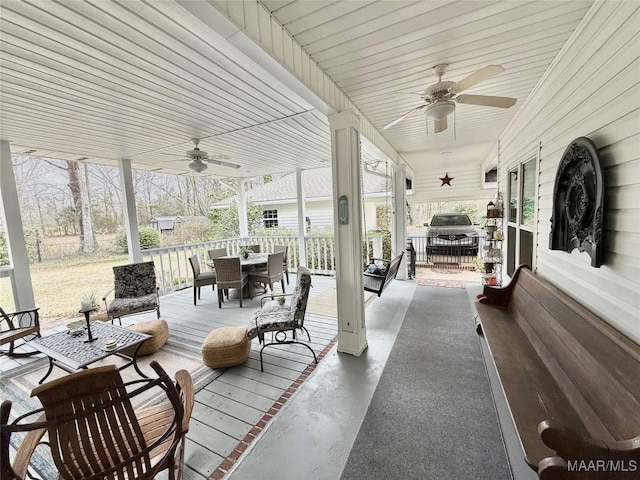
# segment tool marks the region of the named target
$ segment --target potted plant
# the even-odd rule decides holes
[[[277,297],[277,301],[280,306],[284,306],[286,299],[284,295],[280,295]]]
[[[240,257],[243,259],[248,259],[252,252],[251,250],[245,247],[242,247],[239,252]]]

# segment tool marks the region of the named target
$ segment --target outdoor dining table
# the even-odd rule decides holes
[[[243,269],[249,269],[254,267],[260,265],[266,264],[268,260],[268,253],[255,253],[250,255],[246,258],[240,257],[240,262]],[[213,268],[214,266],[213,260],[205,261],[206,265]],[[238,255],[228,255],[220,258],[233,258],[238,257]]]
[[[268,253],[252,253],[247,258],[237,255],[228,255],[220,258],[234,258],[239,257],[241,266],[243,270],[251,270],[258,266],[265,265],[268,263]],[[253,289],[255,293],[261,294],[266,293],[266,289],[262,288],[259,284],[254,284]],[[243,298],[250,298],[248,286],[243,289]],[[232,289],[229,295],[232,298],[237,298],[238,293],[236,289]],[[209,260],[205,262],[207,266],[213,268],[214,264],[213,260]]]

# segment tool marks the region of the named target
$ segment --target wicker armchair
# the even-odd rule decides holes
[[[281,282],[282,292],[285,293],[285,289],[283,269],[284,252],[280,252],[276,253],[268,254],[267,265],[267,269],[253,270],[249,272],[249,277],[250,281],[258,282],[269,286],[270,290],[273,291],[273,284],[279,281]]]
[[[196,296],[199,300],[201,286],[212,285],[212,289],[215,289],[216,279],[216,271],[201,272],[200,265],[198,257],[194,255],[195,256],[190,257],[189,260],[192,270],[193,276],[193,293],[194,305],[196,305]]]
[[[153,310],[157,310],[157,318],[160,318],[159,298],[155,272],[154,263],[150,261],[140,263],[113,267],[115,288],[105,294],[103,298],[111,323],[116,317],[120,320],[122,316]],[[115,298],[107,304],[107,298],[112,291]]]
[[[255,313],[248,327],[248,336],[251,340],[257,336],[262,347],[260,353],[261,370],[263,370],[263,351],[267,346],[283,344],[299,344],[310,350],[316,363],[317,359],[314,351],[308,344],[298,341],[296,330],[304,331],[307,335],[308,341],[311,342],[308,330],[304,326],[304,322],[309,292],[311,285],[311,276],[309,271],[306,267],[300,266],[297,273],[296,285],[292,294],[279,296],[291,297],[289,303],[281,306],[277,301],[271,300],[270,296],[261,298],[261,309]],[[272,342],[266,342],[264,335],[268,332],[272,332]],[[288,332],[292,334],[288,339]]]
[[[0,350],[0,355],[19,356],[25,356],[32,355],[39,352],[35,350],[25,352],[15,352],[14,348],[32,339],[40,336],[39,313],[37,308],[15,312],[7,313],[0,307],[0,345],[4,345],[9,344],[9,350]]]
[[[261,253],[261,245],[257,244],[255,245],[249,245],[245,247],[243,248],[245,248],[252,251],[254,253]]]
[[[243,287],[248,286],[250,298],[253,298],[253,290],[249,278],[248,273],[242,271],[241,263],[239,257],[231,257],[227,258],[217,258],[213,259],[216,276],[216,280],[218,288],[218,300],[219,308],[222,308],[223,296],[223,290],[234,289],[238,289],[239,304],[242,308],[243,296]]]
[[[185,439],[194,403],[194,390],[190,374],[184,370],[177,372],[175,384],[155,360],[151,365],[157,374],[157,378],[140,379],[124,384],[116,365],[110,365],[79,371],[35,388],[31,394],[38,397],[44,407],[18,417],[9,423],[12,402],[4,401],[0,408],[0,478],[13,480],[26,478],[34,452],[48,448],[61,478],[68,480],[93,479],[124,479],[153,480],[160,471],[168,470],[168,479],[182,479],[183,471]],[[10,458],[12,435],[20,432],[27,432],[23,439],[15,444],[18,448],[12,464]],[[141,400],[156,397],[163,400],[145,408],[135,407]],[[48,432],[48,439],[42,440]]]
[[[225,248],[219,248],[217,249],[213,249],[208,251],[208,253],[209,259],[214,260],[212,259],[223,257],[228,255],[227,249]]]
[[[284,252],[283,269],[284,274],[286,278],[286,282],[288,286],[289,284],[289,277],[288,273],[289,268],[288,253],[288,245],[274,245],[273,248],[274,253],[280,252]]]

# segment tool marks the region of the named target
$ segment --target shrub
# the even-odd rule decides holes
[[[4,232],[0,230],[0,266],[9,265],[8,250]]]
[[[139,229],[140,243],[141,250],[142,249],[158,248],[160,245],[160,235],[158,231],[151,227],[142,227]],[[116,235],[115,243],[121,253],[128,253],[128,249],[126,233],[127,232],[121,231]]]

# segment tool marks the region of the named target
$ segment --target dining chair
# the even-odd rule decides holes
[[[213,249],[208,251],[208,255],[211,260],[215,259],[213,258],[218,258],[223,257],[228,255],[227,249],[225,248],[220,248],[216,249]]]
[[[193,289],[194,305],[196,305],[196,296],[199,300],[201,286],[212,285],[212,290],[215,290],[216,280],[216,271],[211,271],[201,272],[199,258],[195,255],[189,258],[190,263],[193,275]]]
[[[265,269],[250,270],[249,275],[249,279],[253,282],[258,282],[268,286],[273,293],[273,284],[279,281],[281,282],[282,289],[282,293],[285,293],[285,289],[283,269],[283,261],[285,252],[278,252],[276,253],[268,254],[267,265]]]
[[[158,319],[160,318],[159,297],[159,288],[156,284],[156,274],[153,260],[134,264],[113,267],[114,277],[114,288],[105,294],[103,298],[108,316],[112,323],[115,318],[119,319],[123,316],[156,309]],[[111,292],[114,292],[114,299],[108,304],[107,299]]]
[[[283,264],[283,270],[286,278],[286,282],[288,286],[289,284],[289,277],[288,273],[289,268],[288,255],[288,245],[274,245],[273,248],[274,253],[280,252],[283,251],[285,252]]]
[[[0,407],[0,479],[27,479],[30,463],[42,462],[42,457],[50,456],[62,479],[68,480],[99,479],[128,479],[151,480],[166,469],[170,480],[179,480],[183,478],[185,440],[194,403],[194,391],[192,377],[185,369],[176,372],[175,383],[155,360],[150,364],[156,373],[156,378],[137,379],[125,384],[116,365],[106,365],[79,371],[34,388],[30,395],[38,397],[43,407],[24,414],[23,404],[18,407],[18,417],[10,421],[12,402],[6,399]],[[14,446],[18,449],[11,455]],[[43,438],[48,432],[48,440]]]
[[[223,290],[234,289],[238,289],[239,304],[242,308],[243,296],[243,290],[246,285],[248,288],[250,298],[253,298],[253,290],[249,278],[248,272],[243,271],[241,265],[240,257],[231,257],[227,258],[213,258],[216,275],[216,281],[218,288],[218,300],[219,308],[222,308],[223,296]]]
[[[245,247],[246,249],[250,250],[254,253],[261,253],[261,245],[257,244],[255,245],[249,245]]]

